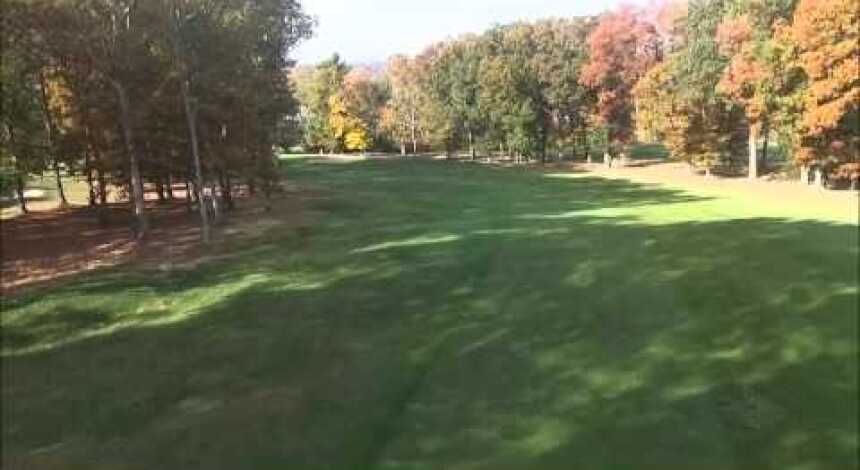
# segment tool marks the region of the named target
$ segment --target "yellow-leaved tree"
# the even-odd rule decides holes
[[[329,103],[329,126],[335,139],[341,143],[342,147],[347,151],[365,151],[371,146],[371,138],[366,125],[361,119],[351,113],[342,94],[338,93],[330,98]]]

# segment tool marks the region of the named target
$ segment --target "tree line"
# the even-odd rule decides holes
[[[82,175],[88,184],[90,205],[107,204],[109,192],[130,202],[135,214],[135,232],[141,237],[147,230],[146,192],[163,201],[173,197],[175,186],[184,187],[187,201],[198,210],[206,239],[213,210],[232,207],[233,193],[273,192],[278,175],[273,150],[300,141],[306,150],[328,152],[379,150],[406,152],[443,151],[452,155],[465,149],[472,158],[494,155],[544,161],[595,155],[609,162],[626,158],[635,142],[662,142],[673,157],[707,173],[722,167],[748,168],[751,177],[758,176],[774,140],[785,150],[804,181],[835,179],[859,183],[860,24],[856,0],[672,0],[649,10],[622,8],[596,16],[514,23],[430,45],[419,54],[390,56],[382,70],[347,65],[337,55],[314,66],[294,67],[288,53],[312,32],[313,23],[296,0],[4,0],[2,19],[0,137],[0,190],[14,192],[26,213],[25,183],[33,175],[53,174],[61,203],[65,203],[62,174]]]
[[[643,10],[627,7],[590,17],[520,22],[433,44],[416,56],[391,56],[381,72],[348,66],[336,56],[315,66],[297,68],[291,77],[301,108],[297,116],[306,150],[331,152],[377,150],[408,152],[444,151],[450,154],[465,149],[472,155],[505,155],[519,159],[544,161],[595,154],[610,162],[627,156],[634,142],[663,142],[674,158],[708,174],[716,168],[748,169],[750,177],[758,177],[775,139],[808,183],[813,168],[819,184],[830,178],[858,183],[860,176],[858,129],[860,90],[860,20],[856,0],[694,0],[667,2],[657,9]]]
[[[0,174],[5,188],[15,188],[23,212],[27,211],[23,190],[28,177],[53,172],[62,205],[66,203],[61,173],[83,175],[88,182],[90,205],[106,204],[112,187],[130,200],[135,216],[135,233],[142,237],[148,226],[144,187],[153,189],[159,201],[173,198],[174,185],[184,185],[189,206],[194,200],[200,213],[204,239],[209,238],[209,222],[214,208],[232,206],[232,196],[237,190],[270,193],[277,178],[273,147],[284,142],[297,107],[288,79],[292,63],[287,56],[297,43],[311,34],[313,22],[295,0],[3,0],[2,107],[0,134]]]

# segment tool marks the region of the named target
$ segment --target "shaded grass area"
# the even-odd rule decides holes
[[[734,198],[580,175],[575,178],[449,162],[402,160],[335,163],[290,159],[284,168],[291,181],[329,195],[315,204],[328,215],[317,226],[298,232],[273,226],[244,256],[186,271],[158,272],[112,270],[63,287],[5,302],[3,313],[3,468],[357,468],[405,469],[470,468],[849,468],[857,465],[857,226],[816,219],[814,206],[776,214]]]
[[[637,144],[630,149],[630,158],[634,160],[639,159],[662,159],[664,160],[669,158],[670,154],[669,150],[664,145],[657,143],[652,144]]]

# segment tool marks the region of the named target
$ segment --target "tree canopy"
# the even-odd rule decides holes
[[[298,42],[309,36],[313,23],[296,0],[223,1],[193,0],[11,0],[4,3],[4,103],[8,100],[11,107],[4,106],[3,167],[12,169],[16,178],[51,166],[56,170],[58,184],[60,172],[85,174],[91,183],[92,203],[105,200],[109,185],[126,188],[136,215],[138,236],[146,232],[145,186],[154,185],[160,199],[172,197],[172,181],[189,181],[198,200],[220,197],[229,205],[232,192],[240,181],[252,191],[271,187],[270,180],[275,177],[272,147],[281,143],[288,119],[297,109],[286,77],[293,64],[288,55]],[[200,203],[204,228],[208,216]],[[7,86],[16,91],[7,98]]]

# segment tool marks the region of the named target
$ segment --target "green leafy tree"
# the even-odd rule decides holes
[[[315,150],[337,151],[341,150],[342,144],[329,125],[330,107],[331,98],[341,90],[345,76],[349,72],[349,68],[336,53],[333,57],[313,67],[296,69],[292,77],[293,83],[300,106],[300,118],[304,132],[305,145],[310,149]]]
[[[0,53],[0,85],[2,85],[2,102],[0,106],[0,171],[0,193],[7,194],[14,191],[18,200],[22,212],[28,212],[24,193],[26,180],[32,175],[39,174],[46,170],[48,163],[45,158],[47,147],[46,128],[37,81],[38,67],[14,40],[5,43]]]
[[[582,85],[578,79],[588,60],[587,38],[595,26],[591,18],[561,19],[540,21],[531,26],[535,49],[531,59],[531,66],[542,96],[543,110],[543,121],[548,126],[547,133],[550,140],[561,156],[566,148],[583,146],[588,123],[588,116],[594,113],[595,95],[590,88]]]
[[[475,140],[481,132],[485,121],[480,112],[479,101],[480,73],[481,61],[484,54],[482,41],[476,36],[467,36],[445,44],[434,59],[431,78],[431,86],[435,97],[448,111],[457,137],[462,136],[466,139],[470,155],[474,159],[476,155]]]

